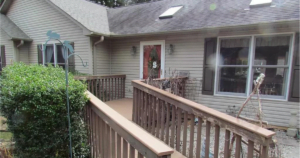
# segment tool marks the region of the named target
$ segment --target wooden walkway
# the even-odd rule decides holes
[[[116,100],[105,102],[105,103],[116,111],[123,116],[129,120],[132,121],[132,113],[133,99],[131,98],[125,98],[123,99]],[[171,158],[187,158],[177,151],[175,149],[174,152],[171,156]]]

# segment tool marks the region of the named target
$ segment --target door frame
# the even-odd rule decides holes
[[[143,66],[144,56],[143,47],[146,45],[161,45],[161,71],[160,78],[164,78],[165,74],[165,40],[157,40],[155,41],[141,41],[140,44],[140,79],[143,79]]]

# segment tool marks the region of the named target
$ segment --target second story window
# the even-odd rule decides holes
[[[38,46],[38,63],[43,65],[52,64],[53,66],[57,66],[65,68],[65,58],[63,52],[63,46],[60,44],[59,44],[55,43],[57,44],[39,45]],[[69,58],[69,71],[74,71],[75,69],[75,61],[74,56],[73,56]],[[43,60],[43,55],[42,51],[45,46],[45,57]],[[74,47],[74,44],[71,45]],[[67,53],[70,54],[70,53],[71,52]]]

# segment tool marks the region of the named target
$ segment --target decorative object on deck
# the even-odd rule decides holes
[[[137,53],[137,49],[136,46],[132,46],[131,51],[130,49],[131,55],[135,55]]]
[[[174,53],[174,45],[172,44],[170,44],[168,48],[167,46],[167,53],[171,55],[172,54]]]
[[[52,32],[50,29],[46,34],[48,37],[48,41],[47,39],[44,45],[47,46],[47,43],[52,40],[57,41],[63,46],[63,50],[62,54],[64,59],[65,59],[65,68],[66,86],[66,100],[67,108],[68,114],[67,112],[68,118],[69,136],[69,147],[70,157],[72,158],[72,142],[71,129],[70,112],[68,88],[69,88],[69,80],[68,82],[69,68],[68,59],[72,56],[77,55],[75,56],[79,57],[82,62],[82,66],[86,67],[87,65],[87,61],[85,65],[82,59],[79,55],[74,53],[74,50],[72,46],[69,41],[64,41],[63,43],[60,39],[60,35],[58,33]],[[43,47],[43,52],[42,50],[43,56],[43,61],[45,61],[46,53],[46,47]]]

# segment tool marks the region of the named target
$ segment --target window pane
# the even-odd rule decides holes
[[[54,50],[52,45],[47,45],[46,48],[45,53],[45,57],[46,63],[54,63]]]
[[[254,65],[287,65],[288,61],[289,50],[290,36],[279,36],[277,37],[262,37],[256,38],[255,56]]]
[[[281,68],[254,68],[253,80],[256,80],[260,73],[264,73],[265,74],[265,78],[261,86],[260,87],[260,93],[264,95],[285,96],[286,78],[286,73],[288,70],[289,69]],[[254,87],[254,83],[252,88],[253,89]]]
[[[228,67],[225,68],[221,68],[220,70],[219,79],[219,84],[218,91],[221,92],[241,93],[245,93],[246,92],[246,88],[247,78],[248,68],[247,68]]]
[[[65,62],[64,57],[63,59],[63,55],[62,52],[63,54],[63,49],[62,45],[56,45],[57,49],[57,63],[59,64],[60,63],[64,64]]]
[[[248,38],[240,38],[236,39],[223,39],[221,40],[220,53],[220,65],[248,65],[248,57],[249,51],[250,39]]]

